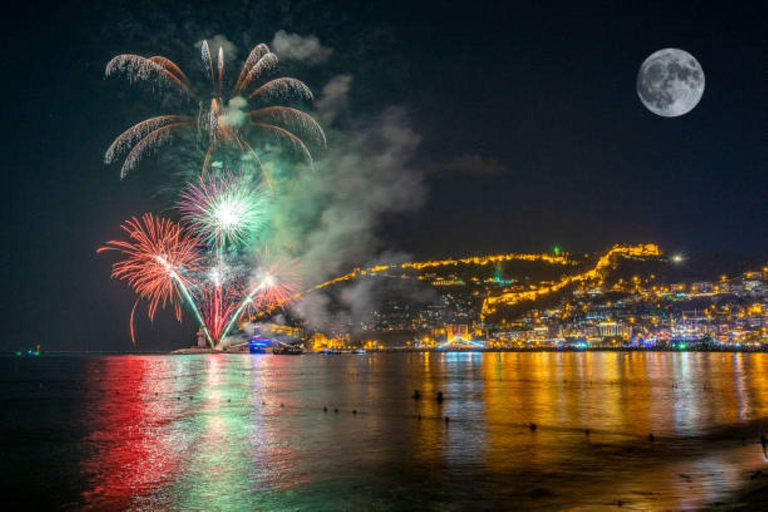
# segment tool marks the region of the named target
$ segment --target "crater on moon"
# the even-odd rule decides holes
[[[691,54],[679,49],[669,48],[655,52],[644,61],[639,71],[637,81],[637,90],[639,98],[650,111],[658,115],[666,117],[675,117],[683,115],[691,111],[700,101],[704,91],[705,79],[703,70],[697,60]]]

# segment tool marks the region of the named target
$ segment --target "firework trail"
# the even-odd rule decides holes
[[[226,168],[219,174],[209,173],[198,178],[196,182],[191,183],[180,193],[181,199],[176,206],[182,213],[182,220],[210,244],[221,250],[226,244],[242,244],[249,234],[260,227],[264,220],[264,210],[265,202],[263,188],[259,183],[254,183],[250,176],[244,173],[236,175]]]
[[[155,152],[183,132],[198,132],[206,152],[201,170],[204,175],[210,167],[212,156],[217,149],[228,147],[251,156],[261,169],[265,170],[254,143],[263,139],[272,139],[286,145],[312,165],[313,159],[310,147],[325,147],[326,141],[323,131],[311,116],[298,109],[274,104],[282,102],[308,101],[314,98],[309,88],[297,79],[285,77],[266,80],[276,68],[278,60],[265,44],[259,44],[251,51],[232,87],[227,91],[224,50],[220,47],[215,63],[207,41],[201,46],[201,57],[211,84],[199,90],[194,88],[188,76],[175,64],[167,58],[159,56],[149,57],[128,54],[116,56],[107,64],[106,75],[124,74],[130,83],[148,83],[155,89],[169,90],[179,95],[189,104],[197,104],[195,115],[163,115],[147,119],[136,124],[117,137],[105,153],[105,162],[109,164],[123,159],[121,179],[136,168],[144,157]],[[258,107],[250,111],[249,103]]]
[[[238,276],[220,259],[217,264],[206,270],[207,274],[196,291],[203,321],[216,344],[226,336],[226,330],[245,293],[242,281],[238,279]]]
[[[129,327],[131,340],[135,349],[137,345],[135,331],[135,312],[138,305],[141,299],[139,297],[134,303],[133,308],[132,306],[129,322]]]

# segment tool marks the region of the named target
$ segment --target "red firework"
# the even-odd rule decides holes
[[[225,266],[221,265],[209,269],[204,283],[197,287],[198,301],[202,318],[209,331],[212,338],[217,341],[222,339],[226,334],[226,329],[241,302],[245,292],[241,282],[229,275]]]
[[[190,274],[200,269],[202,257],[199,252],[199,239],[168,219],[158,218],[148,212],[140,218],[135,217],[125,222],[121,227],[128,235],[128,240],[113,240],[108,242],[96,252],[119,251],[125,258],[113,264],[112,277],[124,280],[136,291],[140,298],[149,302],[148,315],[153,318],[159,306],[173,305],[177,318],[181,319],[180,294],[186,292]]]
[[[299,287],[301,280],[296,270],[297,266],[296,260],[288,260],[271,256],[269,251],[266,247],[261,257],[260,268],[255,276],[258,293],[255,299],[256,307],[264,311],[270,311],[276,308],[286,308],[292,303]]]

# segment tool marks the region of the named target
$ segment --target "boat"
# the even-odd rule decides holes
[[[301,345],[295,344],[280,344],[273,347],[272,353],[276,355],[300,355],[304,353],[304,349]]]
[[[269,346],[272,345],[272,339],[261,336],[261,334],[255,331],[252,337],[248,344],[249,352],[252,353],[266,353]]]

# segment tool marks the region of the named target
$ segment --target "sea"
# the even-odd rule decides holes
[[[768,431],[768,353],[716,353],[616,352],[554,353],[430,352],[321,355],[224,354],[0,357],[0,502],[29,510],[251,510],[259,511],[568,510],[693,510],[723,505],[767,483],[768,459],[759,434]]]

